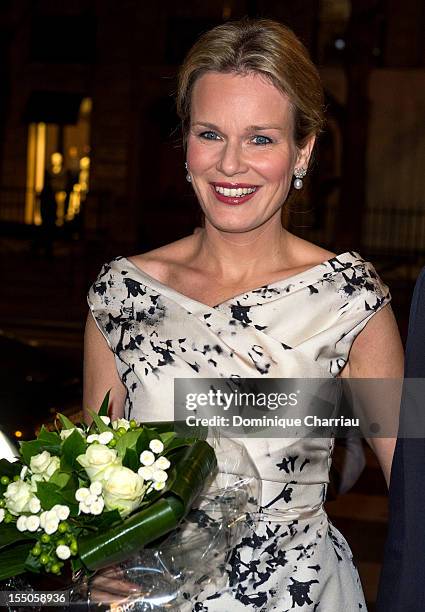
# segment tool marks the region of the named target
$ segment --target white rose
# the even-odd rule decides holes
[[[40,525],[44,530],[46,518],[48,514],[48,512],[47,511],[43,511],[40,515]]]
[[[43,451],[43,452],[35,455],[31,457],[30,463],[30,467],[31,471],[35,474],[42,474],[47,468],[50,462],[51,456],[48,451]]]
[[[138,469],[138,474],[145,480],[152,480],[154,471],[153,467],[149,466],[143,466]]]
[[[30,501],[29,504],[29,511],[34,514],[36,514],[40,511],[41,507],[41,504],[39,499],[35,496],[33,496]]]
[[[83,502],[85,501],[80,501],[79,504],[79,513],[84,512],[82,513],[90,514],[91,512],[90,506],[89,506]]]
[[[153,467],[159,469],[163,470],[167,470],[170,466],[170,462],[166,457],[162,456],[155,461],[155,462]]]
[[[102,483],[99,481],[95,481],[90,485],[89,490],[91,494],[97,496],[101,495],[102,491]]]
[[[0,508],[0,524],[3,521],[5,516],[5,512],[4,508]]]
[[[69,507],[65,505],[57,504],[55,505],[54,505],[52,509],[56,514],[57,518],[61,521],[64,521],[69,517],[70,511]]]
[[[164,450],[164,446],[161,440],[157,439],[155,439],[150,441],[149,446],[150,450],[156,454],[160,453]]]
[[[62,560],[67,560],[71,556],[71,552],[69,547],[65,545],[58,545],[56,549],[56,555]]]
[[[106,510],[118,509],[122,517],[126,516],[139,506],[143,498],[146,488],[142,477],[135,473],[127,467],[119,466],[109,468],[105,474],[105,478],[103,482],[103,493]]]
[[[112,427],[116,430],[120,428],[125,428],[123,429],[128,430],[130,428],[130,424],[128,420],[123,418],[119,418],[121,419],[114,420],[112,423]]]
[[[51,535],[57,531],[59,525],[59,521],[56,517],[56,519],[51,518],[47,519],[46,517],[44,528],[45,533],[49,535]]]
[[[27,517],[23,515],[24,516],[19,516],[16,523],[16,527],[18,530],[18,531],[22,532],[27,530]]]
[[[106,431],[108,432],[102,432],[98,437],[98,441],[100,444],[107,445],[113,439],[114,435],[111,431]]]
[[[4,494],[6,501],[6,506],[10,513],[16,516],[24,512],[30,512],[30,502],[33,496],[30,485],[22,480],[18,480],[9,484]]]
[[[60,464],[60,459],[55,456],[51,456],[48,451],[43,451],[43,452],[33,456],[30,461],[30,469],[34,475],[41,475],[43,480],[49,480],[53,473],[59,468]]]
[[[164,470],[158,469],[153,471],[152,479],[156,482],[164,482],[168,479],[168,475]]]
[[[142,465],[147,466],[152,466],[155,461],[155,457],[153,453],[150,451],[146,450],[141,453],[139,458]]]
[[[91,481],[102,480],[104,471],[110,467],[120,465],[120,461],[115,450],[100,444],[93,444],[88,447],[85,454],[79,455],[77,458],[78,463],[84,467]]]
[[[28,531],[33,532],[37,531],[40,525],[40,521],[39,517],[35,515],[32,515],[27,517],[26,528]]]
[[[102,498],[97,498],[97,500],[91,504],[90,509],[91,514],[96,515],[98,515],[102,513],[104,506],[104,502]]]
[[[56,470],[60,468],[60,461],[59,457],[55,456],[53,456],[47,468],[46,472],[44,476],[45,480],[49,480],[50,478]]]
[[[84,501],[85,498],[90,494],[90,490],[87,488],[83,487],[76,490],[75,497],[78,502]]]
[[[103,422],[104,424],[109,425],[111,421],[109,420],[111,419],[107,416],[100,416],[100,418]]]

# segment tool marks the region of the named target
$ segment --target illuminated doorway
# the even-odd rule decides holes
[[[25,214],[25,223],[39,225],[46,221],[47,217],[58,227],[78,222],[89,188],[90,162],[90,121],[92,102],[90,98],[83,98],[80,105],[77,122],[71,125],[63,125],[56,123],[33,122],[28,125],[27,172]]]

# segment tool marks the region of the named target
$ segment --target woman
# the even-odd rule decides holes
[[[206,219],[203,230],[153,251],[129,258],[120,257],[105,265],[89,293],[90,314],[87,321],[85,344],[85,407],[96,406],[110,387],[113,415],[150,421],[173,418],[173,378],[178,377],[293,377],[396,377],[402,374],[402,348],[389,303],[390,295],[370,264],[351,251],[337,256],[290,233],[281,224],[282,209],[292,187],[301,188],[322,123],[323,93],[318,74],[300,41],[286,27],[266,19],[222,24],[203,35],[188,54],[180,70],[177,103],[183,126],[187,174]],[[202,593],[193,605],[193,610],[282,610],[291,608],[330,611],[367,609],[347,542],[329,522],[323,509],[332,447],[331,439],[311,439],[250,441],[249,449],[263,480],[262,518],[250,537],[234,549],[229,568],[229,588],[219,593]],[[394,444],[393,440],[375,439],[372,443],[388,481]]]

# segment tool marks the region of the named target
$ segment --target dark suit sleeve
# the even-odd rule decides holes
[[[425,440],[421,438],[398,438],[392,466],[389,496],[389,527],[379,588],[376,612],[414,612],[425,611],[425,524],[424,520],[425,500]],[[417,280],[412,300],[406,349],[405,378],[425,378],[425,267]],[[401,419],[408,408],[404,395],[401,406]]]

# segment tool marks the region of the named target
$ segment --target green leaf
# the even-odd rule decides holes
[[[177,437],[170,441],[170,442],[166,449],[165,449],[163,454],[167,456],[173,451],[175,451],[175,450],[183,447],[187,447],[191,446],[194,442],[194,440],[192,440],[184,438],[179,438]]]
[[[109,431],[113,431],[109,426],[105,424],[101,418],[94,412],[89,410],[89,414],[91,415],[96,426],[99,432],[100,433]]]
[[[122,523],[104,532],[86,536],[79,541],[80,558],[86,567],[91,570],[96,570],[111,564],[120,562],[144,546],[153,542],[175,528],[182,519],[190,510],[193,502],[203,488],[205,480],[216,468],[217,463],[214,451],[206,442],[197,440],[190,448],[182,447],[175,452],[173,474],[169,477],[170,482],[169,489],[158,499],[126,519]]]
[[[160,433],[159,436],[164,445],[165,448],[168,448],[167,447],[176,436],[175,432],[166,432],[164,433]]]
[[[60,413],[57,413],[57,417],[60,419],[63,429],[70,429],[75,428],[75,424],[71,421],[64,415]]]
[[[22,467],[21,461],[14,462],[10,462],[4,458],[0,460],[0,476],[8,476],[12,482],[14,476],[20,474]],[[0,482],[0,498],[7,488],[8,485],[2,485]]]
[[[2,523],[0,526],[0,549],[1,549],[17,542],[25,540],[36,540],[34,533],[26,532],[21,532],[17,530],[15,524],[6,524]]]
[[[149,430],[145,428],[143,428],[140,432],[138,437],[137,440],[135,449],[138,454],[139,457],[142,451],[150,449],[149,448],[149,444],[150,440],[155,438],[157,436],[154,431],[154,438],[150,437]]]
[[[108,416],[109,400],[110,395],[110,391],[109,389],[104,398],[101,406],[98,412],[99,417],[100,416]]]
[[[169,498],[162,498],[158,500],[151,506],[126,519],[123,524],[108,530],[107,534],[101,533],[83,538],[79,542],[79,552],[81,560],[88,569],[96,570],[121,561],[129,556],[139,549],[175,528],[184,515],[184,508],[182,502],[171,495]]]
[[[0,580],[5,580],[23,573],[26,571],[25,563],[29,553],[34,543],[26,543],[19,543],[14,546],[2,551],[0,558]]]
[[[82,435],[75,429],[62,444],[62,448],[61,467],[67,467],[71,469],[79,466],[76,460],[78,456],[85,453],[86,447],[86,443]]]
[[[49,484],[55,484],[60,489],[66,488],[70,480],[72,481],[72,473],[68,471],[56,470],[49,480]]]
[[[20,452],[23,459],[26,464],[30,466],[30,461],[32,456],[36,455],[42,451],[42,447],[41,443],[37,440],[30,441],[25,441],[20,443]]]
[[[70,508],[73,514],[78,513],[78,505],[76,502],[75,497],[72,491],[60,488],[58,485],[52,482],[37,482],[37,495],[39,498],[42,506],[44,510],[49,510],[56,504],[68,505]]]
[[[37,440],[42,444],[44,450],[48,450],[51,454],[60,455],[61,451],[62,441],[59,434],[55,432],[48,431],[43,425],[40,430]]]
[[[131,448],[127,448],[124,457],[122,461],[122,465],[130,469],[136,473],[140,465],[139,454],[135,450]]]
[[[137,451],[138,445],[138,439],[140,438],[144,439],[146,433],[142,430],[129,430],[124,434],[118,438],[117,443],[115,449],[119,457],[122,458],[124,457],[127,449],[131,448]]]
[[[0,461],[0,476],[7,476],[12,480],[15,475],[19,475],[22,468],[22,465],[20,461],[16,462],[11,462],[6,459],[2,458]]]
[[[41,565],[39,561],[39,557],[35,557],[30,551],[25,561],[25,566],[26,570],[31,572],[34,573],[40,573],[42,569],[43,566]]]
[[[111,511],[104,511],[101,515],[95,516],[87,515],[87,519],[84,524],[91,525],[95,525],[99,531],[104,531],[112,525],[124,522],[118,510],[113,510]]]
[[[169,489],[182,500],[184,504],[186,512],[190,510],[194,500],[202,489],[205,481],[210,474],[214,472],[217,466],[217,461],[215,453],[212,447],[206,442],[202,440],[198,440],[190,447],[184,450],[175,468],[176,472],[176,477]]]
[[[59,434],[46,430],[43,425],[36,440],[20,442],[20,451],[24,461],[28,466],[30,463],[31,457],[44,451],[45,450],[54,455],[61,455],[61,440]]]

